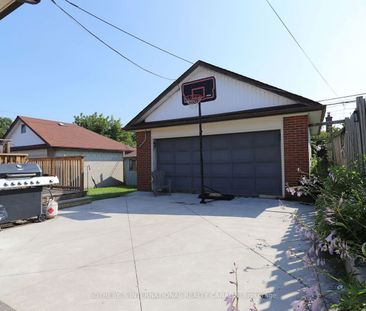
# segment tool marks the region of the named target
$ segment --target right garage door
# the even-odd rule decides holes
[[[220,192],[241,195],[253,196],[264,195],[282,195],[281,162],[281,139],[280,130],[267,131],[206,136],[203,137],[205,185]],[[200,187],[199,142],[199,137],[160,139],[156,141],[157,149],[157,168],[166,172],[167,178],[171,179],[173,191],[199,193]]]

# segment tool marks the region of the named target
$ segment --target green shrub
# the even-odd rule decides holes
[[[357,255],[362,255],[360,246],[366,241],[366,180],[364,175],[357,169],[348,169],[344,167],[334,167],[330,169],[328,177],[323,180],[321,189],[316,202],[317,209],[316,214],[315,228],[318,234],[324,238],[332,231],[336,231],[338,237],[349,244],[351,251]]]
[[[316,176],[320,178],[325,178],[328,173],[329,164],[327,148],[326,147],[329,142],[329,134],[325,132],[321,132],[318,136],[312,137],[311,142],[311,151],[312,155],[311,164],[311,175]]]
[[[366,165],[366,161],[364,161],[364,166],[359,166],[356,162],[352,169],[341,166],[334,166],[329,168],[328,172],[324,177],[320,174],[316,174],[310,177],[303,177],[300,181],[301,186],[291,188],[289,186],[288,191],[299,196],[308,195],[315,199],[316,211],[314,232],[302,229],[313,241],[312,251],[318,256],[324,254],[335,255],[344,260],[351,260],[355,259],[355,264],[366,263],[366,176],[363,172]],[[355,279],[353,274],[349,274],[347,278],[342,277],[339,280],[343,287],[339,293],[339,303],[332,306],[331,310],[344,311],[366,311],[366,283],[360,283]]]
[[[352,281],[348,281],[345,285],[341,293],[340,298],[340,302],[337,304],[332,306],[332,310],[343,311],[366,311],[366,283],[360,283]]]

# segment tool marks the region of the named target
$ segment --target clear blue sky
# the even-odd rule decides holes
[[[48,0],[44,0],[38,5],[24,5],[0,22],[0,68],[1,80],[0,115],[14,118],[17,114],[72,122],[74,114],[98,112],[120,118],[124,124],[164,90],[170,83],[139,70],[103,46],[64,15]],[[73,0],[78,4],[123,28],[151,42],[193,61],[200,59],[315,100],[334,96],[319,77],[279,22],[264,0],[227,0],[173,1],[161,0],[149,1],[123,0]],[[324,75],[334,88],[339,96],[366,91],[366,27],[364,23],[366,16],[366,4],[364,0],[343,1],[337,0],[271,0],[274,6]],[[61,0],[57,1],[109,43],[140,64],[163,75],[177,79],[190,65],[154,50],[78,12]]]

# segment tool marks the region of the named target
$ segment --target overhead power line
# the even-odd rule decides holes
[[[190,64],[193,64],[193,62],[189,60],[175,54],[169,51],[149,42],[127,31],[96,15],[87,10],[72,2],[68,0],[64,0],[64,1],[73,6],[79,10],[91,16],[108,25],[131,37],[139,41],[156,49],[171,56]]]
[[[329,88],[336,97],[337,95],[337,94],[334,89],[326,79],[312,60],[301,45],[280,16],[272,5],[269,0],[266,0],[267,3],[277,17],[284,27],[298,46],[302,52],[308,60],[314,69],[319,75],[324,82]]]
[[[359,93],[357,94],[348,95],[344,96],[331,98],[320,100],[317,101],[320,102],[333,100],[346,98],[350,97],[354,97],[359,96],[366,95],[366,93]]]
[[[345,113],[350,113],[354,111],[354,107],[353,109],[342,109],[332,110],[328,110],[326,111],[332,113],[330,114],[342,112]]]
[[[350,100],[348,101],[337,102],[333,103],[325,104],[322,105],[329,106],[338,105],[342,104],[345,105],[343,104],[353,103],[357,101],[355,100]]]
[[[76,23],[83,29],[100,42],[107,47],[126,60],[135,66],[144,71],[158,77],[167,80],[172,81],[176,80],[161,75],[143,67],[126,56],[124,55],[120,52],[107,43],[102,39],[87,28],[74,17],[60,6],[60,5],[57,4],[55,0],[51,0],[54,5],[61,11],[74,21]]]

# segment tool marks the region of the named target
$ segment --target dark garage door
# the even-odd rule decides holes
[[[205,185],[224,193],[247,195],[281,195],[281,160],[280,131],[263,131],[258,132],[205,136],[203,138]],[[167,178],[171,179],[173,191],[180,192],[191,192],[198,193],[200,188],[199,143],[199,137],[163,139],[157,140],[157,165],[158,169],[166,172]]]

